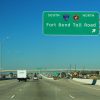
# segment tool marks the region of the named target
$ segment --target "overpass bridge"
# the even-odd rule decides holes
[[[100,69],[35,69],[31,70],[23,69],[17,69],[20,70],[27,70],[29,72],[56,72],[54,71],[63,72],[67,72],[80,71],[100,71]],[[0,72],[17,72],[17,70],[0,70]]]

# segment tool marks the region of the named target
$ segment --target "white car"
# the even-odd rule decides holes
[[[36,73],[35,73],[33,77],[33,80],[38,80],[38,77]]]
[[[38,77],[33,77],[34,80],[38,80]]]

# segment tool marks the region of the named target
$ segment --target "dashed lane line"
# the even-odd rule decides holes
[[[12,94],[11,99],[15,98],[15,95],[13,95]]]
[[[73,99],[76,98],[70,94],[69,93],[69,97]]]

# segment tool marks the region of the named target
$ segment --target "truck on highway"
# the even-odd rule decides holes
[[[59,77],[60,73],[58,72],[54,72],[53,75],[53,79],[55,80],[59,79]]]
[[[21,81],[25,81],[26,83],[27,79],[27,71],[25,70],[17,70],[17,80],[18,78],[19,82]]]

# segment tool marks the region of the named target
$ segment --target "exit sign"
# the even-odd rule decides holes
[[[65,12],[59,11],[60,12],[56,11],[58,12],[54,11],[52,12],[50,11],[44,11],[43,14],[43,30],[44,34],[49,35],[98,35],[99,33],[99,13],[97,12],[69,12],[63,11]]]

